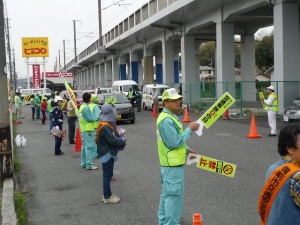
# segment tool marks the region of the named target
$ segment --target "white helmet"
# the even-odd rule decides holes
[[[63,101],[63,98],[59,97],[61,96],[56,96],[58,97],[55,97],[54,102]]]

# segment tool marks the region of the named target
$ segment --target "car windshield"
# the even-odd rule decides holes
[[[139,86],[137,85],[123,85],[123,91],[125,92],[129,92],[129,89],[132,88],[132,90],[136,90],[140,91]]]
[[[114,94],[110,95],[105,95],[105,99],[110,98],[111,96],[115,98],[116,98],[116,104],[128,103],[129,102],[127,97],[125,96],[127,95],[121,94]]]

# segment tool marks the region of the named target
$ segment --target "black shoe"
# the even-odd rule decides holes
[[[278,135],[275,134],[268,134],[269,137],[274,137]]]
[[[63,155],[65,153],[61,152],[57,154],[54,155]]]
[[[71,141],[71,142],[68,143],[70,144],[76,144],[76,142],[75,141]]]

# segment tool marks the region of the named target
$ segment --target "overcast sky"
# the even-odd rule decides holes
[[[77,50],[77,55],[99,38],[98,9],[98,0],[4,0],[5,17],[9,19],[11,38],[11,48],[15,49],[16,69],[19,77],[27,77],[27,69],[25,60],[22,56],[21,37],[49,37],[49,58],[47,56],[46,71],[54,71],[54,65],[57,58],[58,61],[59,55],[58,50],[60,50],[61,65],[63,65],[63,40],[65,40],[66,54],[66,61],[67,63],[74,58],[74,39],[73,20],[82,20],[76,22]],[[149,0],[102,0],[102,19],[103,35],[105,33],[129,15],[130,11],[133,12]],[[42,58],[30,58],[30,62],[42,62]],[[112,5],[117,2],[120,5]],[[31,67],[30,72],[31,75]]]
[[[21,37],[49,37],[49,58],[47,56],[46,71],[54,71],[54,63],[59,60],[59,55],[58,51],[60,50],[60,60],[62,66],[63,64],[63,40],[65,40],[66,54],[66,64],[74,58],[74,39],[73,20],[81,20],[76,22],[77,50],[77,55],[99,38],[98,26],[98,0],[4,0],[5,17],[9,18],[9,22],[11,38],[11,48],[15,50],[16,66],[16,70],[19,77],[27,77],[27,70],[25,60],[22,56]],[[102,26],[104,34],[139,8],[150,0],[102,0]],[[42,58],[30,58],[30,62],[42,62]],[[121,5],[113,5],[117,3]],[[32,73],[30,68],[30,75]]]

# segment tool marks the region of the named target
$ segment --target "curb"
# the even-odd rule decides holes
[[[2,225],[17,225],[17,218],[15,210],[14,195],[14,182],[13,178],[7,178],[9,179],[5,179],[3,183],[2,202],[1,214],[2,218]]]

